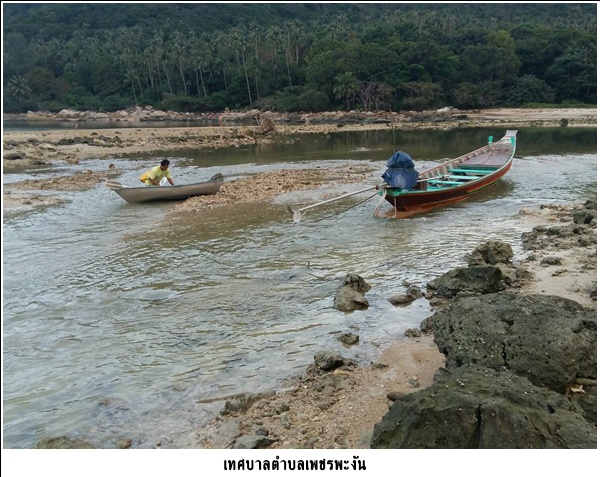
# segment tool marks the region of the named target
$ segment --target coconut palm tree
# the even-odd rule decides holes
[[[181,78],[183,84],[184,92],[187,96],[188,92],[184,72],[184,65],[187,61],[186,56],[186,52],[188,49],[184,35],[180,31],[175,31],[174,33],[172,42],[173,50]]]
[[[274,25],[267,30],[265,37],[267,42],[270,47],[271,53],[272,67],[274,74],[276,71],[276,59],[280,46],[282,42],[282,32],[280,26]]]
[[[14,76],[9,79],[7,86],[7,89],[10,94],[18,99],[19,104],[21,104],[23,99],[25,99],[31,95],[32,91],[28,85],[26,79],[22,76]]]
[[[335,82],[334,86],[333,91],[335,95],[336,99],[346,98],[347,105],[347,109],[350,110],[350,98],[352,97],[359,91],[360,87],[358,80],[352,72],[346,72],[335,77],[334,82]]]

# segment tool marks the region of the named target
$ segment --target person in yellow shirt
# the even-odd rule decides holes
[[[159,186],[162,179],[166,178],[171,185],[174,185],[169,169],[170,161],[166,159],[163,159],[159,166],[154,166],[151,170],[147,171],[140,177],[140,181],[149,186]]]

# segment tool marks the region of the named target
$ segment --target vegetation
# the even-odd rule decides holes
[[[71,109],[112,111],[138,105],[185,112],[208,112],[226,109],[263,108],[284,111],[426,109],[450,105],[461,109],[534,104],[596,104],[596,5],[564,3],[460,4],[276,3],[256,4],[176,3],[124,4],[84,3],[4,4],[3,61],[4,112]]]

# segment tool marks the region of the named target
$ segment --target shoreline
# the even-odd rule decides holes
[[[377,362],[357,367],[344,365],[330,372],[320,372],[315,365],[309,365],[305,373],[296,379],[293,388],[257,396],[255,400],[246,401],[247,406],[236,408],[236,398],[226,403],[223,411],[206,427],[197,431],[202,447],[208,449],[241,448],[249,442],[255,442],[256,448],[285,449],[369,449],[374,426],[380,422],[394,400],[401,396],[428,388],[434,383],[436,372],[446,367],[446,356],[438,349],[432,333],[420,333],[414,337],[406,337],[382,350]],[[595,293],[596,283],[596,244],[589,248],[570,243],[568,239],[560,239],[562,244],[560,254],[563,260],[560,273],[553,267],[544,266],[542,258],[547,252],[556,255],[554,248],[540,251],[537,257],[513,262],[531,272],[533,277],[520,286],[506,291],[521,295],[541,295],[558,296],[572,300],[587,308],[597,309]],[[522,209],[519,214],[523,223],[533,228],[554,226],[572,219],[574,210],[582,206],[580,202]],[[260,435],[273,440],[260,441],[256,438]],[[432,304],[432,315],[437,310]]]
[[[137,121],[138,127],[110,129],[69,129],[30,131],[3,131],[3,168],[8,169],[32,163],[78,162],[90,158],[100,159],[132,154],[179,150],[191,148],[215,148],[272,142],[274,135],[323,134],[375,130],[392,130],[445,129],[479,127],[597,127],[597,109],[515,109],[505,108],[488,110],[456,111],[449,113],[433,113],[413,114],[381,113],[373,121],[351,122],[338,115],[331,117],[331,113],[308,115],[304,120],[305,124],[290,124],[282,117],[269,119],[274,129],[266,129],[260,125],[250,126],[239,125],[174,127],[164,128],[145,128],[142,121]]]

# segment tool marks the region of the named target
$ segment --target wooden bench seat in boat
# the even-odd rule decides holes
[[[492,171],[496,169],[496,168],[483,167],[479,169],[470,169],[464,168],[452,169],[448,169],[448,172],[455,174],[459,173],[463,174],[461,173],[472,175],[486,175],[490,173]]]
[[[428,184],[437,185],[460,185],[464,183],[464,182],[455,181],[441,180],[430,180],[429,179]]]
[[[477,179],[482,178],[483,174],[479,175],[450,175],[444,176],[447,178],[451,180],[459,180],[468,181]]]

